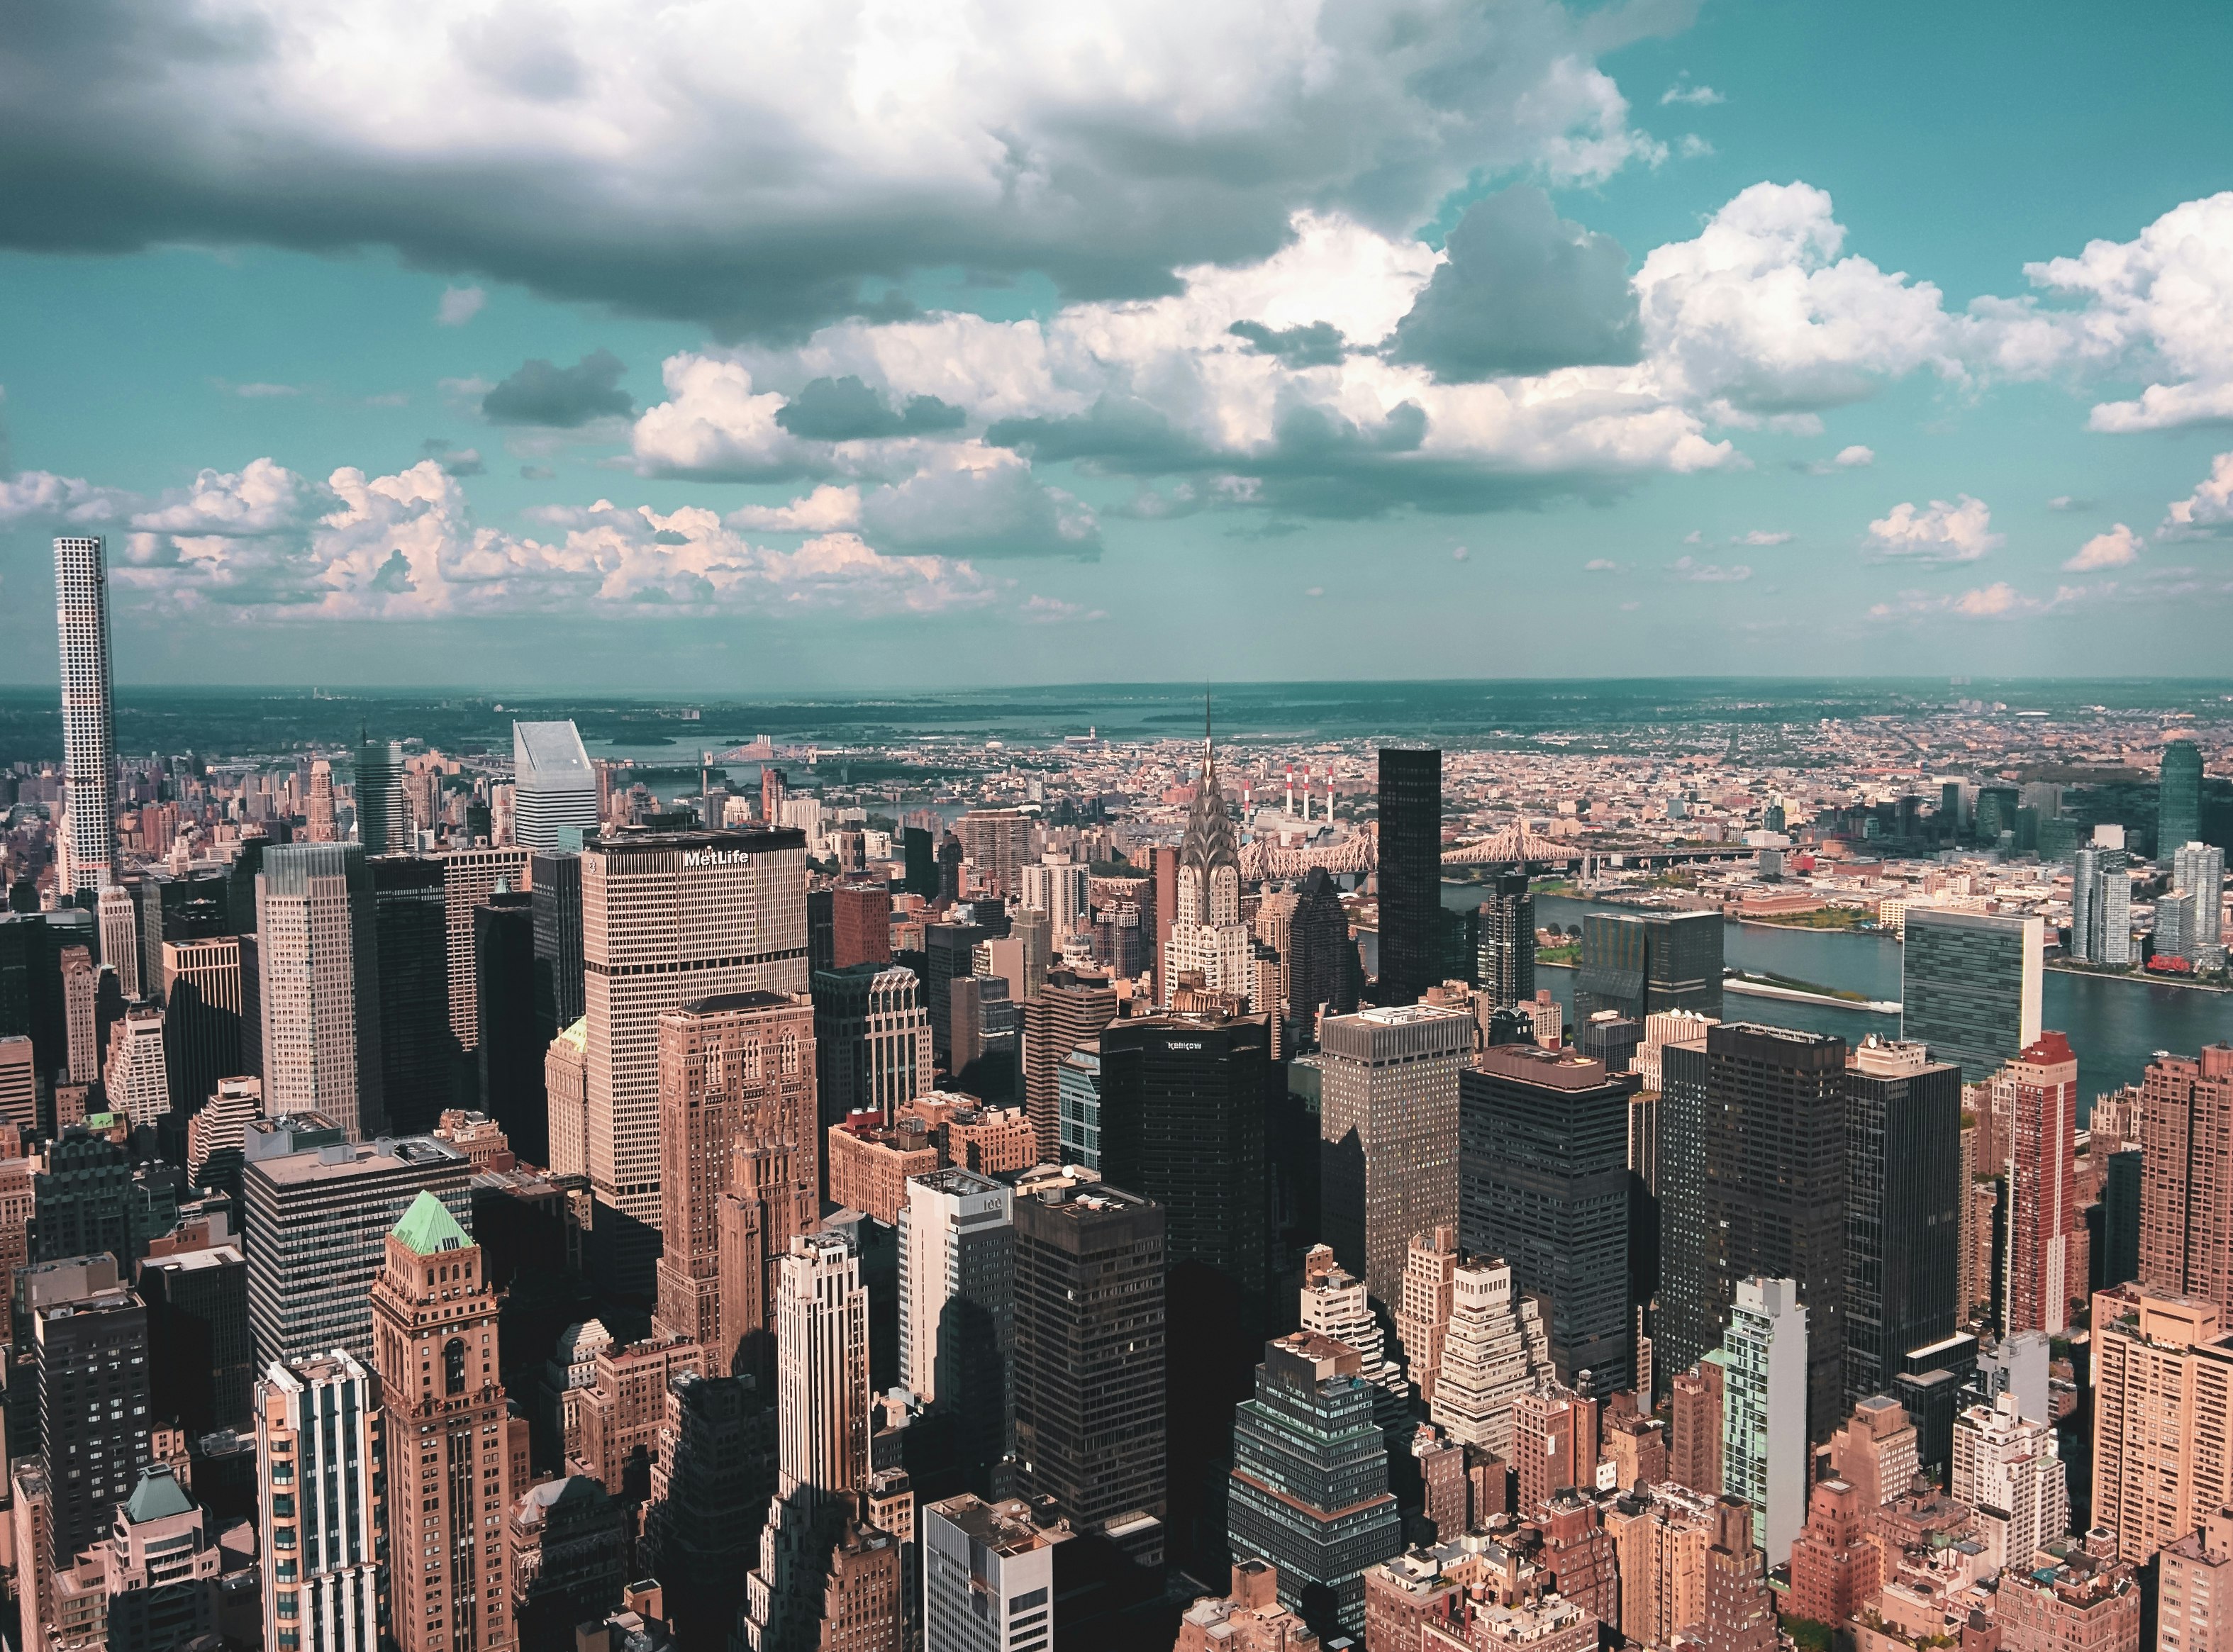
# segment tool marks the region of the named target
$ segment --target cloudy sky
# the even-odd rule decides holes
[[[1150,679],[1881,672],[2225,674],[2233,649],[2233,127],[2224,116],[2233,7],[1652,0],[1563,7],[1546,0],[758,0],[753,6],[624,0],[88,0],[17,10],[0,36],[0,681],[52,681],[50,535],[68,528],[109,535],[121,680],[742,691]]]

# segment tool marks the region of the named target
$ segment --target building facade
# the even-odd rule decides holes
[[[1846,1157],[1843,1312],[1845,1322],[1844,1399],[1849,1405],[1888,1392],[1908,1353],[1950,1337],[1965,1316],[1958,1289],[1960,1212],[1969,1190],[1961,1173],[1961,1076],[1958,1066],[1931,1059],[1925,1045],[1871,1039],[1849,1052],[1845,1076]]]
[[[1601,1063],[1530,1044],[1490,1046],[1462,1076],[1460,1241],[1468,1252],[1506,1259],[1519,1290],[1547,1297],[1549,1352],[1559,1381],[1572,1384],[1589,1371],[1600,1394],[1631,1388],[1634,1380],[1634,1317],[1631,1303],[1629,1114],[1634,1081],[1608,1074]]]
[[[1475,1024],[1470,1014],[1455,1008],[1409,1003],[1325,1018],[1320,1024],[1320,1194],[1325,1234],[1344,1266],[1364,1281],[1374,1299],[1391,1308],[1397,1304],[1412,1237],[1459,1219],[1460,1076],[1472,1056]]]
[[[658,1023],[660,1016],[686,1001],[747,990],[797,992],[807,990],[804,839],[793,830],[740,833],[642,833],[589,841],[583,852],[587,1169],[596,1200],[648,1229],[661,1213],[658,1108]],[[651,1273],[648,1245],[638,1272]]]
[[[331,1118],[352,1141],[374,1135],[385,1128],[379,986],[371,880],[361,849],[352,844],[283,845],[267,851],[256,880],[261,1073],[273,1114],[317,1111]]]
[[[1903,1037],[1927,1046],[1935,1059],[1959,1066],[1965,1082],[1981,1082],[2039,1037],[2043,999],[2043,920],[1961,912],[1910,905],[1905,914],[1902,966]]]
[[[258,1476],[258,1530],[267,1562],[264,1589],[264,1644],[276,1652],[377,1652],[387,1629],[388,1585],[386,1439],[373,1375],[354,1355],[339,1350],[297,1361],[271,1363],[257,1386],[255,1416]]]
[[[389,1634],[401,1652],[499,1652],[515,1644],[503,1524],[513,1498],[505,1393],[496,1374],[498,1297],[486,1275],[481,1252],[439,1197],[422,1191],[385,1239],[383,1265],[371,1289],[372,1344],[384,1415],[391,1579]]]
[[[111,881],[116,869],[114,765],[109,631],[104,539],[100,537],[64,536],[54,539],[65,764],[67,771],[64,893],[100,888]]]

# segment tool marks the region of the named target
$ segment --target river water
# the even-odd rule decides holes
[[[2206,1043],[2233,1040],[2233,995],[2124,979],[2096,978],[2047,970],[2043,988],[2043,1026],[2066,1033],[2079,1059],[2081,1117],[2096,1095],[2139,1079],[2153,1051],[2192,1054]],[[1724,926],[1725,961],[1732,966],[1860,992],[1873,1000],[1897,1001],[1901,998],[1901,943],[1889,935],[1805,930],[1732,922]],[[1726,1018],[1836,1034],[1855,1042],[1871,1032],[1890,1036],[1899,1030],[1897,1016],[1729,992],[1724,1004]],[[1634,908],[1548,894],[1536,897],[1538,925],[1578,926],[1586,912],[1633,912]],[[1538,976],[1571,1014],[1576,971],[1546,967]],[[1480,904],[1476,886],[1444,884],[1443,904],[1459,911]]]

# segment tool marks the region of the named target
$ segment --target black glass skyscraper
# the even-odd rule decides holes
[[[1843,1414],[1844,1193],[1846,1126],[1845,1042],[1837,1037],[1737,1023],[1708,1029],[1703,1105],[1704,1234],[1681,1256],[1662,1250],[1662,1293],[1677,1265],[1704,1276],[1684,1284],[1685,1294],[1704,1304],[1717,1336],[1727,1322],[1737,1281],[1754,1276],[1795,1280],[1807,1312],[1807,1424],[1810,1441],[1825,1441]],[[1664,1191],[1671,1168],[1663,1157],[1659,1176]]]
[[[1633,1382],[1627,1120],[1636,1081],[1607,1074],[1600,1063],[1529,1044],[1506,1044],[1484,1051],[1460,1077],[1460,1240],[1465,1252],[1506,1258],[1520,1290],[1547,1293],[1550,1352],[1559,1379],[1571,1384],[1586,1369],[1600,1394],[1626,1389]]]
[[[571,851],[541,851],[531,856],[529,880],[532,899],[535,965],[535,1006],[537,1035],[542,1047],[584,1015],[583,917],[580,855]]]
[[[1225,1019],[1169,1016],[1113,1021],[1102,1033],[1101,1153],[1103,1180],[1149,1199],[1164,1209],[1169,1324],[1186,1328],[1184,1348],[1169,1363],[1169,1523],[1175,1560],[1196,1566],[1215,1563],[1225,1545],[1219,1509],[1230,1443],[1232,1408],[1248,1395],[1266,1324],[1269,1235],[1266,1123],[1280,1069],[1270,1058],[1269,1018],[1260,1015]]]
[[[1846,1070],[1845,1337],[1845,1404],[1889,1392],[1910,1351],[1939,1343],[1954,1333],[1961,1320],[1957,1278],[1960,1201],[1968,1195],[1960,1176],[1961,1072],[1954,1064],[1924,1059],[1922,1046],[1871,1044],[1855,1050]]]
[[[1479,907],[1477,980],[1480,991],[1499,1007],[1532,1000],[1535,992],[1535,920],[1530,882],[1525,872],[1499,874],[1490,881],[1488,897]]]
[[[1719,1018],[1722,1011],[1723,920],[1718,912],[1585,915],[1574,1007],[1577,1019],[1609,1009],[1641,1023],[1652,1013],[1681,1009]]]
[[[930,831],[920,827],[903,827],[902,839],[905,870],[904,885],[907,893],[920,895],[928,900],[935,898],[940,890],[940,875],[936,843]]]
[[[2168,865],[2176,851],[2186,842],[2201,840],[2203,761],[2197,745],[2190,739],[2171,741],[2164,750],[2160,769],[2156,857],[2158,863]]]
[[[1336,886],[1324,868],[1313,868],[1302,881],[1289,926],[1287,966],[1290,1018],[1305,1043],[1315,1043],[1316,1018],[1320,1011],[1343,1015],[1356,1011],[1356,947]]]
[[[504,1129],[514,1153],[537,1166],[549,1164],[548,1111],[544,1079],[545,1044],[537,1043],[534,994],[535,963],[533,913],[529,892],[498,890],[473,912],[478,1039],[475,1053],[479,1103]]]
[[[431,1131],[452,1098],[452,1075],[459,1051],[449,1014],[447,922],[443,866],[439,860],[404,855],[373,855],[366,862],[371,876],[379,997],[381,1070],[387,1128],[398,1135]]]
[[[1442,755],[1440,750],[1383,748],[1378,754],[1378,1002],[1386,1005],[1412,1004],[1441,979],[1438,939],[1441,854]]]

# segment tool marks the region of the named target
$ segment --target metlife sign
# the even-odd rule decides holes
[[[685,850],[682,863],[685,869],[725,865],[745,864],[752,859],[751,851],[740,849]]]

